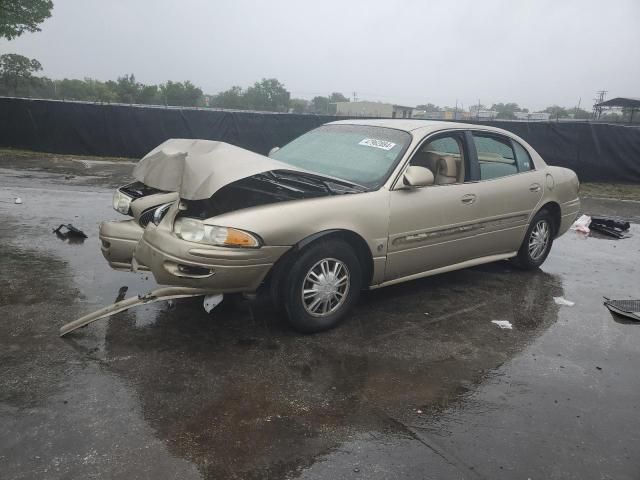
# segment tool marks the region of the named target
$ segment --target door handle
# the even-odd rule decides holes
[[[541,189],[541,185],[537,183],[536,183],[529,185],[529,191],[534,192],[539,192]]]
[[[474,203],[476,199],[477,198],[475,194],[466,194],[461,198],[461,202],[466,205],[469,205]]]

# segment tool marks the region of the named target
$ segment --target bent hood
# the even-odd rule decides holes
[[[224,142],[193,139],[170,139],[155,148],[139,161],[132,172],[135,179],[149,186],[161,190],[178,192],[180,198],[188,200],[202,200],[210,197],[224,186],[243,178],[273,170],[290,170],[303,172],[307,171]]]

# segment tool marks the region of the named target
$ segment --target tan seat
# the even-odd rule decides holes
[[[458,160],[455,156],[439,156],[437,172],[434,183],[440,185],[458,183]]]

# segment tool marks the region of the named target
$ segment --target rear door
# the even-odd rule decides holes
[[[477,221],[482,227],[481,251],[483,256],[517,251],[524,236],[530,216],[542,198],[544,185],[544,172],[535,169],[530,156],[526,149],[516,141],[507,136],[483,131],[471,131],[469,140],[474,171],[477,178]]]

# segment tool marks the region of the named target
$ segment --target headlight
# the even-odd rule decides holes
[[[174,231],[177,236],[187,241],[199,243],[204,243],[218,246],[235,247],[256,248],[260,246],[260,241],[253,235],[247,232],[233,228],[207,225],[198,220],[190,218],[183,217],[177,219],[174,225]]]
[[[167,203],[155,209],[152,220],[155,225],[159,225],[161,221],[167,212],[170,207],[171,207],[172,203]]]
[[[120,213],[126,215],[130,215],[130,206],[132,198],[126,195],[119,190],[115,190],[113,197],[113,208]]]

